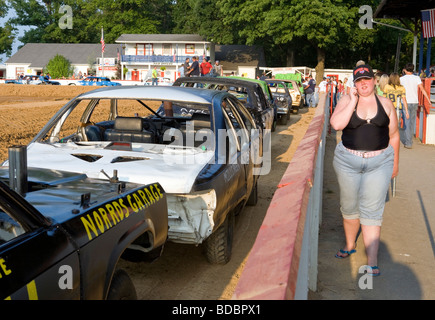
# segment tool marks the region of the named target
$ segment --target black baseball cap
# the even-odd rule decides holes
[[[360,79],[365,78],[374,78],[374,74],[372,69],[370,65],[360,65],[356,67],[355,67],[353,71],[353,80],[354,82]]]

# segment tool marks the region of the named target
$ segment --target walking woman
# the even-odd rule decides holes
[[[330,119],[331,126],[337,131],[342,130],[342,140],[336,146],[333,163],[340,189],[340,203],[346,242],[344,247],[337,252],[336,258],[346,258],[356,252],[356,238],[361,226],[362,234],[368,260],[369,274],[376,276],[381,274],[378,265],[378,253],[382,221],[386,197],[391,179],[398,174],[399,151],[400,141],[397,118],[394,106],[390,100],[376,94],[374,73],[370,65],[359,65],[353,71],[353,75],[355,87],[351,88],[350,94],[342,97]]]

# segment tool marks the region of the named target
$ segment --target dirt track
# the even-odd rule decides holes
[[[255,207],[246,207],[236,220],[236,226],[232,261],[225,265],[209,265],[201,251],[201,246],[182,245],[171,243],[166,244],[162,257],[152,263],[135,263],[124,261],[119,262],[130,274],[135,284],[139,300],[146,300],[176,300],[180,299],[191,300],[225,300],[231,298],[247,257],[255,239],[275,190],[314,114],[315,109],[302,108],[298,115],[292,115],[287,127],[278,125],[276,132],[272,133],[272,171],[259,179],[259,201]],[[80,93],[95,89],[94,87],[51,86],[12,85],[0,84],[0,161],[6,160],[8,146],[18,144],[27,144],[63,104]]]

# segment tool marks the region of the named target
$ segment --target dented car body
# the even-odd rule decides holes
[[[124,86],[94,90],[77,96],[58,111],[27,147],[28,165],[84,173],[92,178],[103,178],[116,171],[120,180],[145,184],[157,181],[166,192],[168,207],[168,237],[169,241],[199,245],[206,241],[213,242],[213,233],[229,233],[231,216],[241,210],[245,204],[255,202],[257,181],[262,169],[262,135],[250,114],[234,96],[225,92],[190,88],[154,86],[150,87]],[[222,262],[222,254],[214,251],[215,244],[210,249],[218,258],[208,258],[212,262]],[[74,120],[67,132],[62,132],[70,117]],[[226,263],[229,258],[229,253],[223,256]],[[231,248],[229,237],[226,244]]]

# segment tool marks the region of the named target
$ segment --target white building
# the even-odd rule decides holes
[[[212,42],[204,40],[201,36],[194,34],[122,34],[115,42],[122,45],[123,52],[121,62],[123,70],[128,70],[125,74],[125,80],[145,81],[151,77],[152,69],[156,66],[159,71],[161,77],[169,78],[171,82],[183,75],[184,71],[182,67],[187,57],[192,63],[192,57],[197,55],[200,64],[205,57],[209,57],[213,62],[215,57],[214,45]]]
[[[212,42],[204,40],[201,36],[193,34],[123,34],[116,40],[116,44],[105,44],[104,65],[100,44],[27,43],[5,62],[6,79],[15,79],[21,74],[36,75],[42,73],[46,65],[57,53],[69,60],[74,69],[75,78],[79,74],[91,74],[113,78],[120,76],[121,80],[146,81],[151,78],[152,69],[156,66],[160,73],[159,78],[168,78],[168,82],[172,82],[184,74],[183,65],[187,57],[192,63],[192,57],[197,55],[200,64],[207,56],[212,64],[218,59],[223,68],[224,75],[235,75],[255,78],[259,73],[259,67],[265,66],[265,59],[262,47],[254,46],[228,45],[216,45]]]
[[[7,79],[16,79],[20,74],[31,75],[36,75],[41,74],[48,63],[52,58],[58,54],[63,56],[69,60],[74,70],[75,78],[80,72],[83,74],[94,74],[98,76],[106,76],[110,78],[115,77],[117,69],[118,53],[120,54],[121,46],[117,44],[106,44],[104,54],[104,69],[102,63],[102,59],[101,44],[74,44],[52,43],[27,43],[5,62]]]

